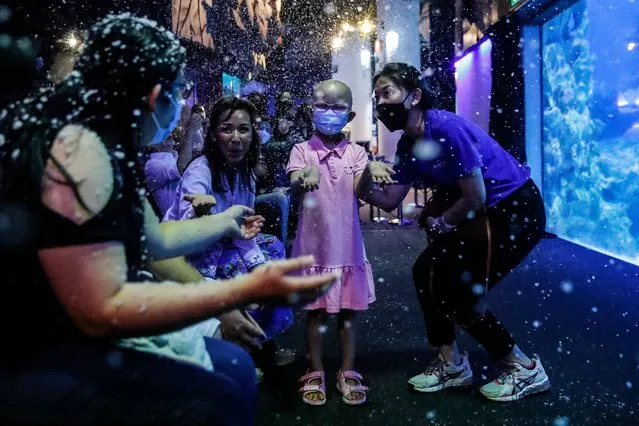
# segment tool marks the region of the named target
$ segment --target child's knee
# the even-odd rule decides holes
[[[337,321],[338,319],[338,328],[340,329],[345,327],[349,329],[356,316],[356,312],[352,310],[342,309],[338,314]]]
[[[307,311],[307,318],[309,321],[313,321],[326,322],[328,318],[328,316],[327,312],[323,309],[317,309],[315,310],[311,310]]]

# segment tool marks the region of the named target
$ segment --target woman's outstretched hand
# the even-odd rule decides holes
[[[373,182],[377,184],[392,184],[397,182],[391,177],[396,173],[391,167],[386,164],[382,162],[376,161],[372,161],[367,164],[367,168]]]
[[[255,214],[254,210],[248,207],[239,205],[234,205],[223,212],[221,215],[229,219],[230,219],[228,236],[232,238],[243,239],[251,239],[257,236],[264,224],[265,219],[261,216]]]
[[[285,305],[302,306],[312,302],[328,291],[333,284],[340,278],[340,274],[330,274],[303,276],[287,275],[291,273],[300,271],[305,268],[311,266],[314,262],[314,256],[306,256],[287,260],[271,262],[260,266],[250,273],[249,277],[251,281],[250,290],[250,300],[257,302],[266,302]]]

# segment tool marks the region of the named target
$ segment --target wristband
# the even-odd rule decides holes
[[[444,214],[437,219],[437,221],[441,226],[444,232],[448,232],[456,228],[454,226],[447,224],[444,218]]]

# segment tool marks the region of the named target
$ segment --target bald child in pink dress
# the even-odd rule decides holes
[[[337,376],[337,386],[342,395],[343,402],[349,405],[357,405],[366,402],[368,388],[362,385],[362,376],[354,370],[355,348],[355,312],[367,310],[369,304],[375,300],[374,283],[371,266],[366,257],[359,219],[358,201],[355,194],[360,177],[366,166],[368,158],[364,148],[347,140],[341,132],[345,125],[356,116],[351,110],[352,94],[348,86],[338,81],[325,81],[318,85],[313,94],[313,119],[317,130],[309,141],[295,145],[291,153],[287,172],[291,178],[291,190],[304,194],[300,209],[300,216],[296,238],[293,247],[293,256],[313,254],[315,258],[315,264],[304,272],[310,274],[320,271],[341,272],[341,280],[316,302],[303,308],[307,311],[307,340],[311,364],[308,373],[301,378],[302,387],[300,391],[304,402],[311,405],[323,405],[326,400],[325,376],[322,361],[322,332],[326,329],[325,322],[328,314],[338,314],[338,327],[342,345],[342,367]]]

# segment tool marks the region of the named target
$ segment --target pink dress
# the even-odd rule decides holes
[[[354,179],[364,171],[368,158],[367,154],[361,146],[351,143],[345,138],[332,150],[327,149],[319,137],[315,133],[309,141],[295,145],[291,153],[287,173],[301,171],[308,166],[318,167],[320,174],[319,190],[305,194],[300,205],[300,215],[297,233],[292,252],[292,256],[315,255],[315,264],[303,273],[311,273],[341,271],[342,275],[341,282],[336,283],[326,294],[313,303],[305,307],[306,310],[324,309],[329,313],[338,313],[341,309],[358,310],[366,310],[369,304],[375,301],[374,283],[371,265],[367,260],[360,226],[358,201],[354,193]]]

